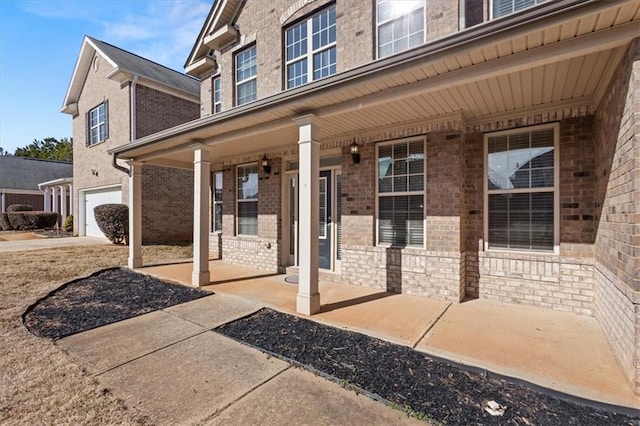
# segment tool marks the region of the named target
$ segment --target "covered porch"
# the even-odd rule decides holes
[[[323,296],[323,304],[320,312],[312,317],[314,321],[361,333],[413,348],[431,355],[507,377],[520,380],[574,397],[631,408],[640,409],[640,401],[635,396],[602,332],[594,318],[480,299],[459,304],[428,298],[378,291],[349,285],[320,281],[319,289]],[[288,282],[285,274],[267,274],[263,271],[226,264],[220,260],[209,261],[212,273],[210,284],[203,287],[216,293],[236,297],[291,314],[296,314],[297,286]],[[144,267],[136,271],[190,286],[192,262]]]

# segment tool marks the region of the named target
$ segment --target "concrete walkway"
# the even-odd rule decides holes
[[[45,249],[62,247],[79,246],[102,245],[107,245],[112,243],[106,238],[86,237],[63,237],[61,238],[42,238],[25,240],[7,241],[0,241],[0,252],[22,251],[29,250]]]
[[[504,304],[488,300],[476,300],[460,304],[351,286],[320,282],[322,311],[310,318],[316,321],[356,331],[408,346],[427,353],[503,375],[527,381],[546,388],[587,399],[610,404],[640,409],[640,399],[635,395],[595,319],[590,317],[519,305]],[[297,286],[284,282],[284,276],[230,265],[217,260],[210,262],[211,286],[204,287],[218,293],[251,301],[286,312],[295,314]],[[144,267],[138,271],[190,286],[192,263]]]
[[[390,424],[424,425],[426,423],[407,417],[404,413],[342,388],[337,384],[290,365],[211,331],[214,327],[249,314],[260,308],[258,304],[217,294],[61,339],[57,343],[71,354],[107,389],[149,418],[153,424],[174,424],[237,425],[255,424],[270,425],[308,424],[320,425],[351,424],[385,425]]]

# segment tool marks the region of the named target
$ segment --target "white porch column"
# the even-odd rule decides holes
[[[68,184],[69,194],[69,210],[68,214],[71,215],[75,214],[74,213],[73,206],[73,196],[74,198],[73,190],[73,186],[70,182],[70,184]],[[74,220],[77,220],[75,217]]]
[[[1,193],[0,194],[0,213],[5,213],[6,211],[6,202],[5,193],[3,192]]]
[[[199,144],[194,146],[194,207],[193,242],[193,261],[192,284],[196,287],[210,284],[209,257],[209,202],[210,180],[210,153],[204,145]]]
[[[66,185],[61,185],[60,188],[60,208],[61,220],[63,224],[67,216],[66,190]]]
[[[299,173],[300,179],[299,196],[299,281],[297,299],[297,312],[302,314],[311,315],[320,311],[320,295],[318,291],[318,250],[319,202],[319,145],[318,137],[319,129],[314,115],[306,115],[295,120],[299,126]]]
[[[58,200],[59,202],[58,196],[58,192],[55,186],[51,188],[52,192],[52,212],[60,213],[59,207]]]
[[[128,268],[138,268],[143,265],[141,237],[142,235],[142,199],[141,195],[142,189],[142,162],[133,161],[128,162],[130,168],[129,183],[129,200],[128,204],[129,214],[129,249]]]
[[[51,199],[48,186],[47,188],[44,188],[43,200],[44,200],[44,211],[49,212],[51,211]]]

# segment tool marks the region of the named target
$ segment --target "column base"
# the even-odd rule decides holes
[[[298,313],[306,315],[312,315],[319,312],[321,307],[320,302],[320,294],[316,293],[311,295],[297,293],[297,305],[296,309]]]
[[[131,258],[132,257],[128,258],[128,267],[131,269],[139,268],[143,266],[143,258],[141,257],[137,257]]]
[[[192,285],[195,287],[200,287],[204,285],[208,285],[210,282],[210,271],[198,272],[194,271],[193,273],[192,271]]]

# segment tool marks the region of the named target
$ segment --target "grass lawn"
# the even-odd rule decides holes
[[[28,306],[65,282],[108,267],[127,265],[127,246],[88,246],[17,252],[4,252],[0,254],[0,424],[147,424],[146,419],[126,407],[84,372],[74,359],[49,340],[35,337],[28,332],[21,322],[21,316]],[[192,257],[191,246],[158,246],[143,247],[145,263],[161,262]]]

